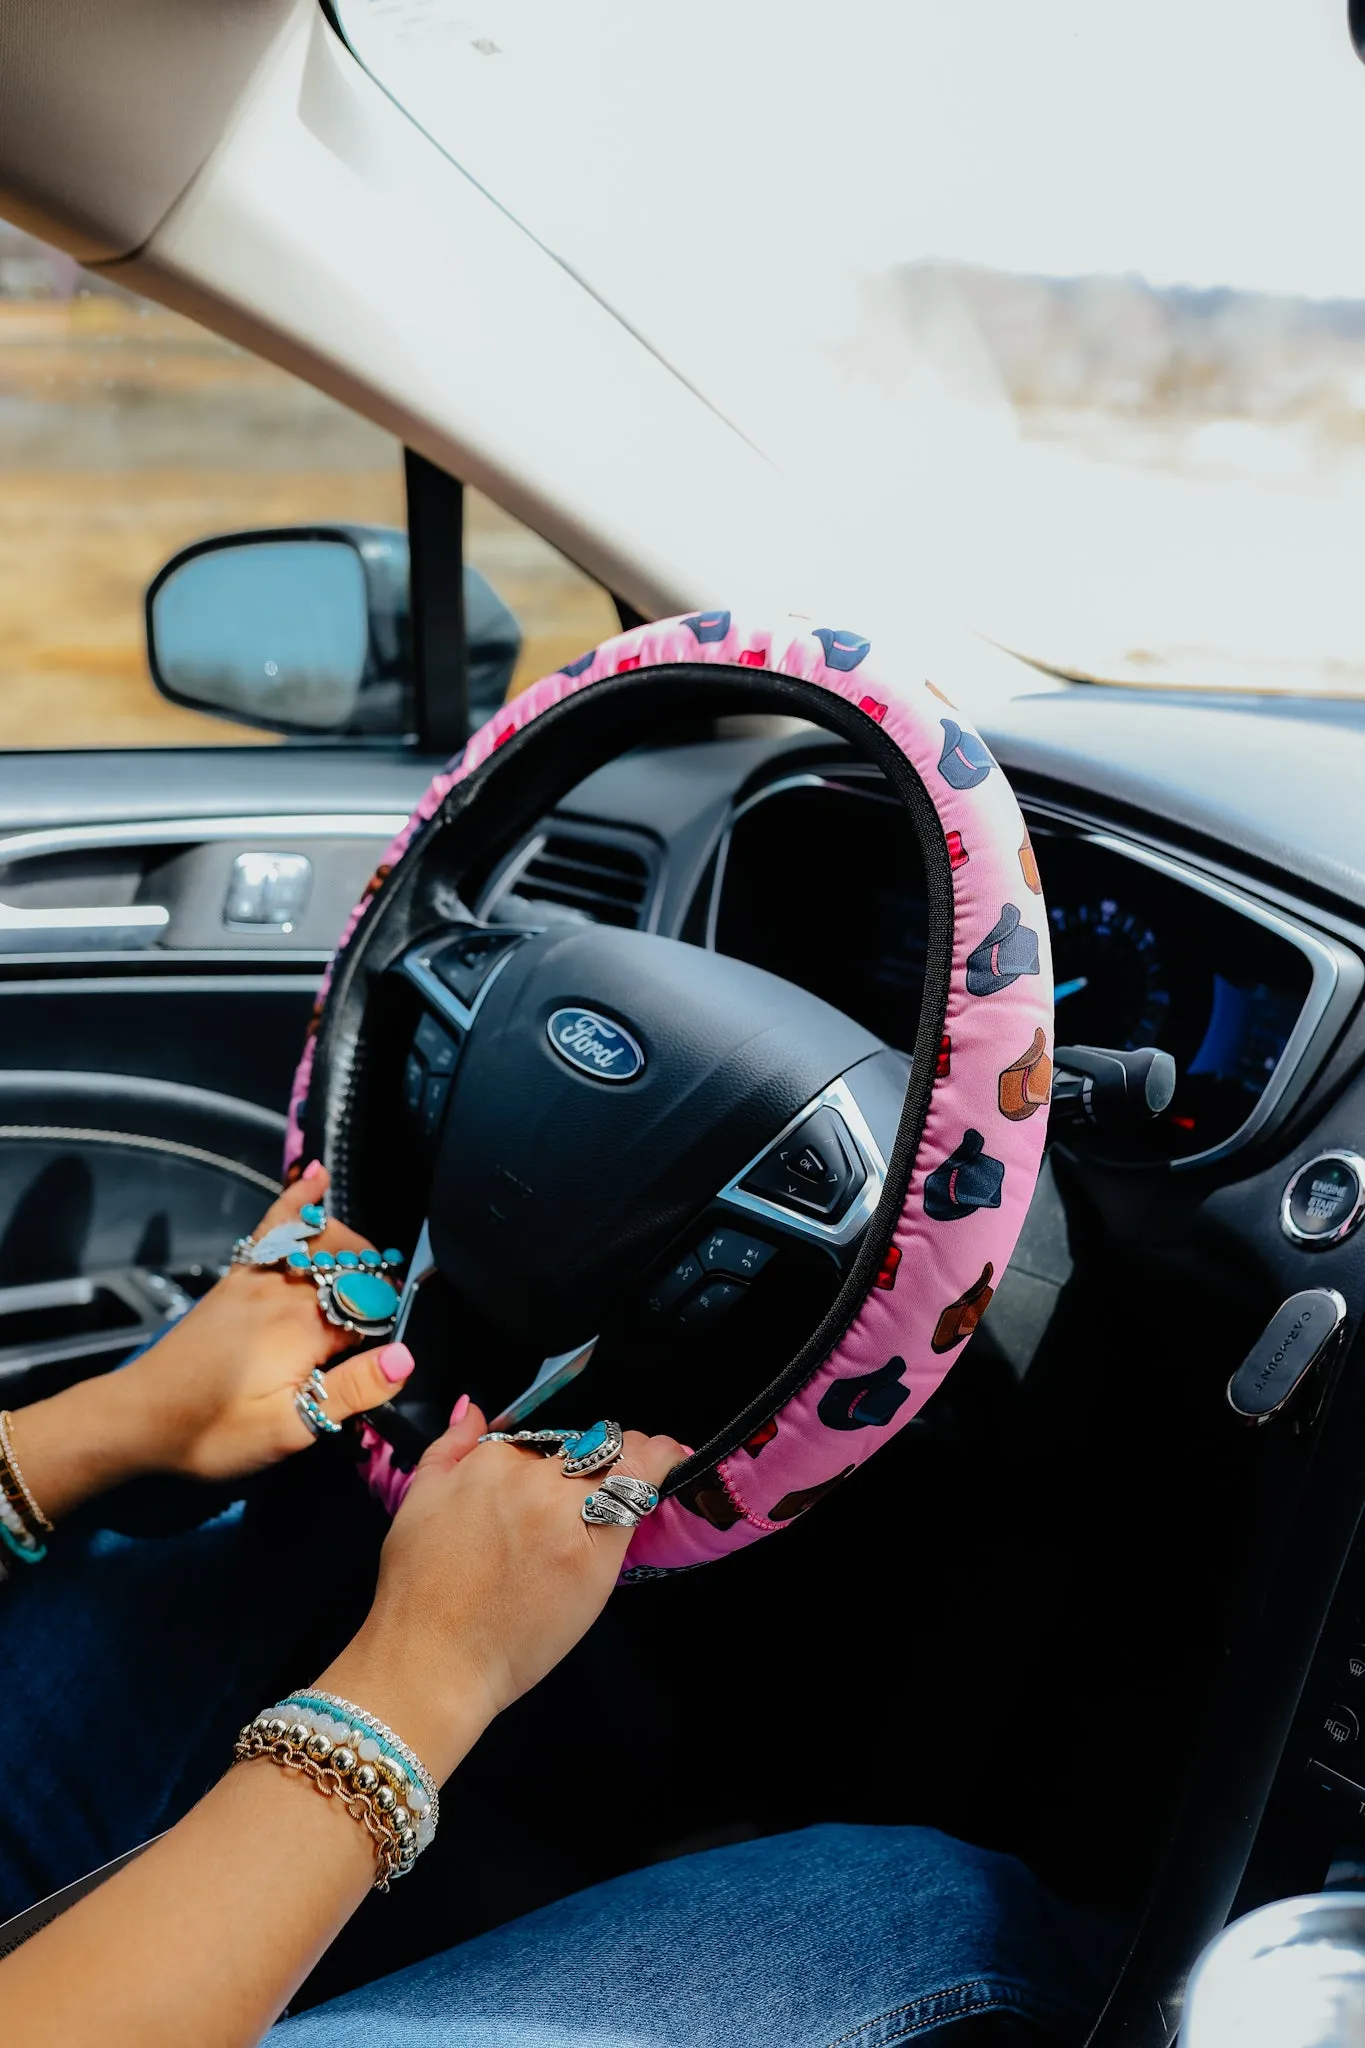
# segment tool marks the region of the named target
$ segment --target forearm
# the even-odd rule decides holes
[[[142,1856],[0,1963],[0,2034],[29,2048],[83,2048],[97,2038],[104,2048],[244,2048],[257,2042],[363,1897],[376,1872],[371,1839],[335,1799],[325,1799],[305,1780],[262,1760],[233,1769],[180,1824]]]
[[[36,2048],[81,2048],[96,2038],[106,2048],[247,2048],[258,2041],[375,1882],[373,1839],[336,1798],[323,1797],[308,1779],[263,1758],[233,1768],[189,1815],[142,1856],[0,1963],[0,2036]],[[430,1767],[443,1777],[483,1729],[479,1714],[457,1702],[452,1703],[453,1727],[442,1727]],[[382,1702],[359,1691],[350,1694],[410,1739],[416,1696],[395,1684]],[[341,1657],[318,1682],[333,1691],[358,1680],[370,1668],[369,1652],[356,1663]]]

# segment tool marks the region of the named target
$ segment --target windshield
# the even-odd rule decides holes
[[[360,59],[438,144],[769,456],[811,485],[832,537],[861,549],[892,593],[923,594],[1000,643],[1079,677],[1170,685],[1365,695],[1365,612],[1354,568],[1365,533],[1365,242],[1356,217],[1365,188],[1365,73],[1347,39],[1345,0],[1149,0],[1141,8],[1075,0],[843,0],[786,0],[781,10],[696,0],[683,11],[557,0],[339,0],[337,18]]]

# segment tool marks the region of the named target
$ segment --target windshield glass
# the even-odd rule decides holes
[[[893,593],[924,593],[1000,643],[1081,677],[1173,685],[1365,694],[1365,611],[1354,570],[1365,527],[1365,241],[1355,217],[1365,186],[1365,72],[1348,43],[1345,0],[1150,0],[1143,7],[1019,0],[788,0],[780,10],[697,0],[684,11],[562,0],[340,0],[336,14],[359,59],[447,153],[773,459],[810,484],[832,534],[863,549]]]

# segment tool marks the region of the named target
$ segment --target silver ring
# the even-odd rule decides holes
[[[581,1439],[583,1432],[573,1429],[540,1429],[508,1432],[495,1430],[486,1433],[477,1440],[481,1443],[492,1442],[508,1443],[523,1447],[542,1447],[561,1455]]]
[[[585,1523],[597,1525],[623,1527],[633,1529],[639,1526],[641,1517],[622,1501],[602,1490],[584,1496],[580,1515]]]
[[[294,1251],[303,1249],[309,1240],[323,1233],[327,1226],[327,1213],[324,1204],[305,1204],[298,1217],[273,1226],[258,1240],[249,1234],[240,1238],[232,1245],[230,1264],[269,1267],[281,1264]]]
[[[326,1414],[305,1386],[294,1392],[293,1401],[297,1412],[315,1438],[340,1433],[342,1425]]]
[[[612,1471],[601,1483],[598,1489],[599,1494],[606,1494],[618,1500],[638,1516],[643,1517],[653,1512],[659,1504],[659,1492],[650,1484],[626,1473]]]
[[[566,1444],[563,1459],[563,1470],[568,1477],[588,1476],[615,1463],[623,1452],[623,1434],[619,1424],[611,1421],[601,1421],[580,1434],[572,1446]]]

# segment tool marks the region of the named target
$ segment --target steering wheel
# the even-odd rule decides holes
[[[1041,1162],[1050,1081],[1051,975],[1039,874],[1015,797],[980,736],[933,684],[881,674],[868,639],[840,629],[745,624],[722,610],[644,626],[616,637],[504,706],[434,781],[357,906],[329,971],[294,1088],[285,1169],[316,1153],[330,1167],[336,1211],[381,1242],[417,1242],[401,1314],[444,1302],[408,1389],[371,1421],[409,1460],[440,1429],[473,1360],[493,1383],[478,1395],[502,1427],[609,1412],[698,1444],[632,1538],[626,1576],[652,1576],[714,1559],[792,1522],[921,1409],[980,1320],[1021,1228]],[[830,1004],[750,964],[652,933],[581,923],[480,924],[467,908],[498,864],[591,769],[676,722],[756,710],[801,715],[842,736],[877,767],[903,812],[926,903],[927,951],[918,1018],[907,1020],[908,1059]],[[847,888],[872,886],[848,848]]]

